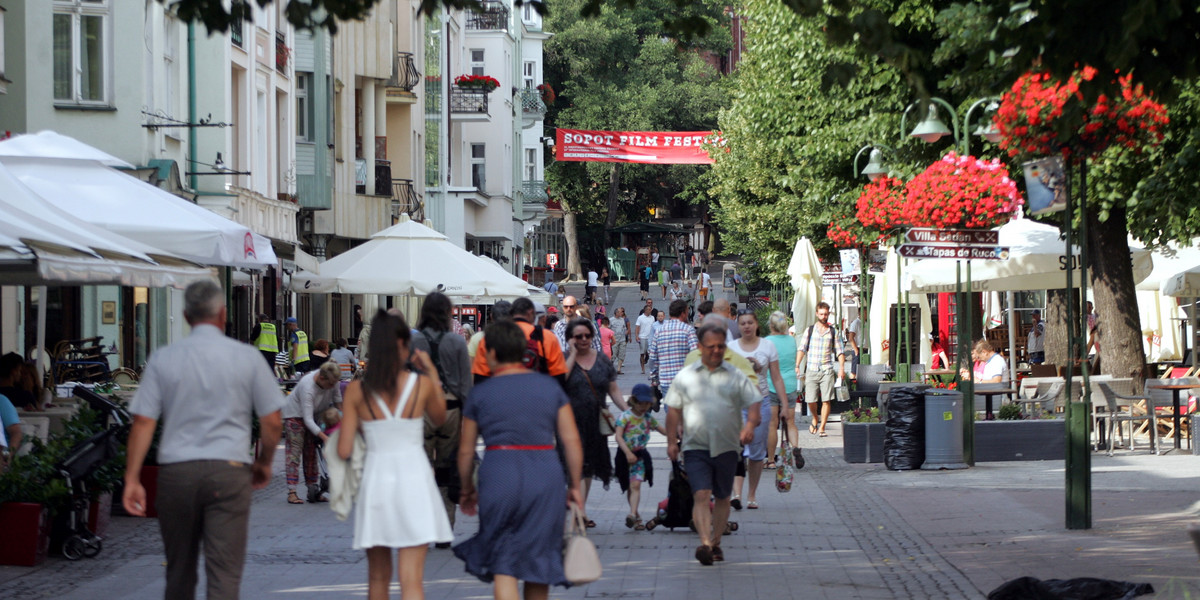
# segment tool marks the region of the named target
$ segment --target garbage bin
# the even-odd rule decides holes
[[[925,461],[920,468],[925,470],[962,469],[969,467],[963,460],[963,398],[961,392],[941,389],[930,389],[924,393],[925,405]]]
[[[885,467],[890,470],[919,470],[925,461],[925,428],[924,389],[928,387],[912,385],[890,389],[889,393],[888,408],[883,449]]]

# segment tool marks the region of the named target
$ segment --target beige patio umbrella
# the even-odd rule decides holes
[[[815,322],[815,309],[821,297],[822,277],[823,271],[812,242],[805,236],[796,242],[787,270],[794,293],[792,307],[796,335],[799,344],[802,332]]]

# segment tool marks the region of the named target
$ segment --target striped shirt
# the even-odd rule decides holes
[[[814,324],[802,334],[799,350],[805,353],[806,359],[806,372],[817,372],[823,369],[832,369],[837,357],[844,354],[845,350],[843,344],[832,327],[825,327],[823,332]]]
[[[672,318],[663,322],[658,331],[651,339],[649,347],[650,360],[653,365],[653,372],[658,375],[660,385],[665,388],[669,387],[678,372],[683,368],[688,353],[698,347],[698,340],[695,330],[691,325]]]

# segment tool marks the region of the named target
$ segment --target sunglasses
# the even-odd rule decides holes
[[[737,311],[737,316],[752,315],[758,315],[755,311],[751,309],[741,309]]]
[[[563,304],[563,308],[565,309],[574,308],[578,305],[575,304],[573,304],[567,305],[569,304]]]
[[[572,339],[580,340],[587,339],[591,339],[594,337],[593,334],[587,333],[585,334],[577,334],[572,336]]]

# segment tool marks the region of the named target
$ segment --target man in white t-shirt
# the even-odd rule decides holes
[[[653,300],[647,300],[642,313],[637,317],[634,327],[634,335],[637,337],[640,348],[642,374],[645,374],[645,368],[649,355],[649,344],[652,331],[652,327],[656,321],[655,317],[650,315],[653,308]]]
[[[590,268],[587,274],[587,280],[585,292],[585,302],[591,304],[595,304],[595,295],[599,282],[599,276],[594,268]]]
[[[1027,344],[1026,349],[1027,355],[1027,359],[1030,364],[1041,364],[1045,362],[1045,353],[1044,349],[1045,333],[1045,326],[1042,321],[1040,311],[1036,310],[1031,313],[1033,324],[1027,338]]]

